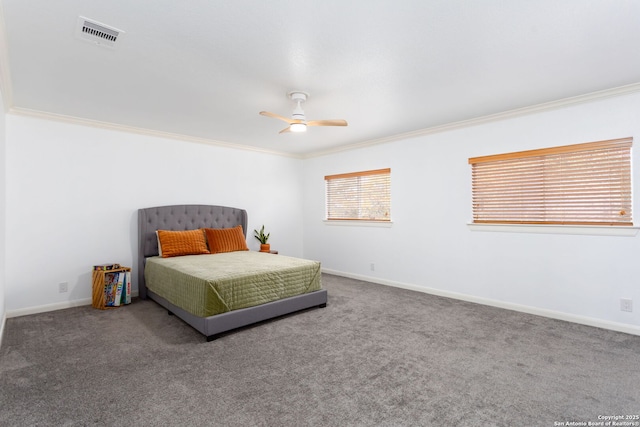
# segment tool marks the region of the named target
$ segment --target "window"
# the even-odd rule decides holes
[[[473,223],[592,225],[632,226],[631,155],[632,138],[619,139],[482,157],[469,158],[472,168]]]
[[[327,220],[333,220],[390,221],[390,169],[380,169],[367,171],[325,176],[326,188]]]

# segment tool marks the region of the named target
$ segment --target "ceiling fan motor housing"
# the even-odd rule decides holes
[[[292,118],[295,120],[300,120],[304,121],[306,120],[304,112],[300,107],[299,104],[294,110],[292,114]]]

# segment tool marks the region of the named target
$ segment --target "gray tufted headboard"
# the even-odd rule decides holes
[[[241,224],[246,238],[248,217],[246,210],[231,207],[207,205],[173,205],[139,209],[138,214],[138,285],[140,298],[146,299],[147,294],[144,276],[144,268],[146,257],[155,256],[159,254],[156,234],[156,230],[186,230],[204,228],[230,228]]]

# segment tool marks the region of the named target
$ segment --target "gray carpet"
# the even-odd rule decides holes
[[[599,415],[631,415],[640,413],[640,337],[563,322],[324,274],[323,285],[329,292],[329,303],[325,309],[312,309],[230,333],[208,344],[201,335],[151,301],[137,301],[126,307],[105,312],[85,307],[8,319],[0,357],[0,426],[175,426],[554,426],[554,422],[597,421]]]

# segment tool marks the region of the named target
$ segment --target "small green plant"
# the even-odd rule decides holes
[[[265,244],[267,243],[270,236],[270,233],[265,234],[264,229],[264,224],[260,230],[261,231],[255,230],[254,229],[254,234],[256,239],[260,241],[261,244]]]

